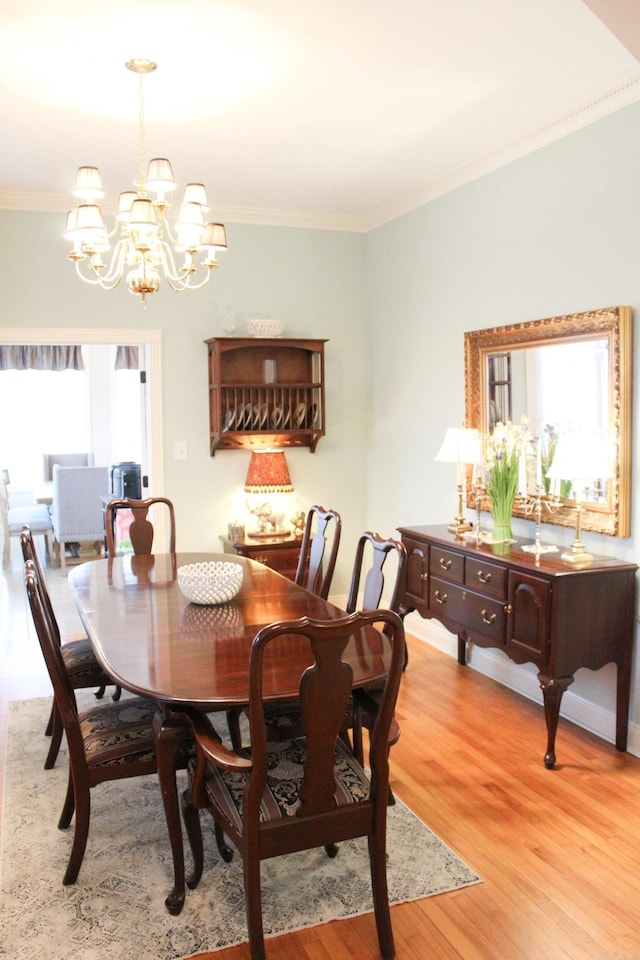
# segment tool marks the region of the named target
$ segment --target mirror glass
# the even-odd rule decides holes
[[[599,440],[611,468],[582,492],[585,503],[581,529],[621,537],[629,536],[631,487],[631,353],[632,315],[630,307],[618,307],[465,333],[465,392],[466,426],[478,428],[483,435],[490,433],[498,421],[519,423],[525,417],[533,434],[539,436],[544,457],[551,455],[559,436],[572,430]],[[542,522],[575,526],[571,483],[543,478],[546,493],[561,499],[561,509],[544,510]],[[516,504],[513,515],[527,516],[523,509]]]

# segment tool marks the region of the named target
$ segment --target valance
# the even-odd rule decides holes
[[[139,370],[139,349],[137,345],[121,345],[117,347],[115,365],[115,370]]]
[[[54,371],[73,370],[84,370],[84,365],[80,345],[45,345],[19,344],[17,345],[0,345],[0,370],[26,370],[30,369]]]

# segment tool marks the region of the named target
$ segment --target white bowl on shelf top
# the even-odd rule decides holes
[[[284,329],[284,324],[283,320],[264,318],[253,318],[247,320],[247,329],[250,335],[256,337],[277,337],[281,335]]]
[[[236,596],[240,589],[243,577],[243,567],[238,563],[230,561],[205,561],[180,566],[177,571],[178,584],[185,597],[191,602],[204,605],[214,605],[228,602]]]

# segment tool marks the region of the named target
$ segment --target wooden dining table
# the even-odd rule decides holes
[[[154,729],[159,780],[173,858],[174,884],[164,903],[171,914],[181,913],[185,897],[185,867],[176,779],[176,755],[182,741],[191,733],[184,711],[190,707],[209,714],[248,704],[250,646],[257,631],[268,623],[305,617],[329,621],[345,616],[344,610],[313,594],[263,564],[242,557],[233,560],[244,568],[241,589],[233,600],[221,605],[198,605],[188,602],[180,590],[176,575],[180,566],[201,561],[229,560],[227,555],[206,553],[112,557],[85,563],[69,572],[69,587],[99,663],[112,680],[130,692],[157,700],[159,707]],[[265,663],[264,700],[275,701],[297,696],[301,672],[312,662],[308,647],[299,642],[275,646]],[[389,648],[380,632],[370,628],[351,638],[342,657],[352,667],[354,688],[383,680],[389,665]]]

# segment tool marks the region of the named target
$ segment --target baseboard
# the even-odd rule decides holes
[[[542,697],[535,666],[531,664],[516,665],[506,655],[495,649],[484,649],[470,644],[467,658],[468,668],[475,670],[541,705]],[[573,693],[570,687],[563,696],[560,716],[595,734],[610,743],[615,743],[615,712],[604,708]],[[405,626],[407,633],[457,659],[457,637],[445,629],[438,621],[422,619],[416,612],[407,616]],[[635,723],[629,723],[627,752],[640,757],[640,726]]]

